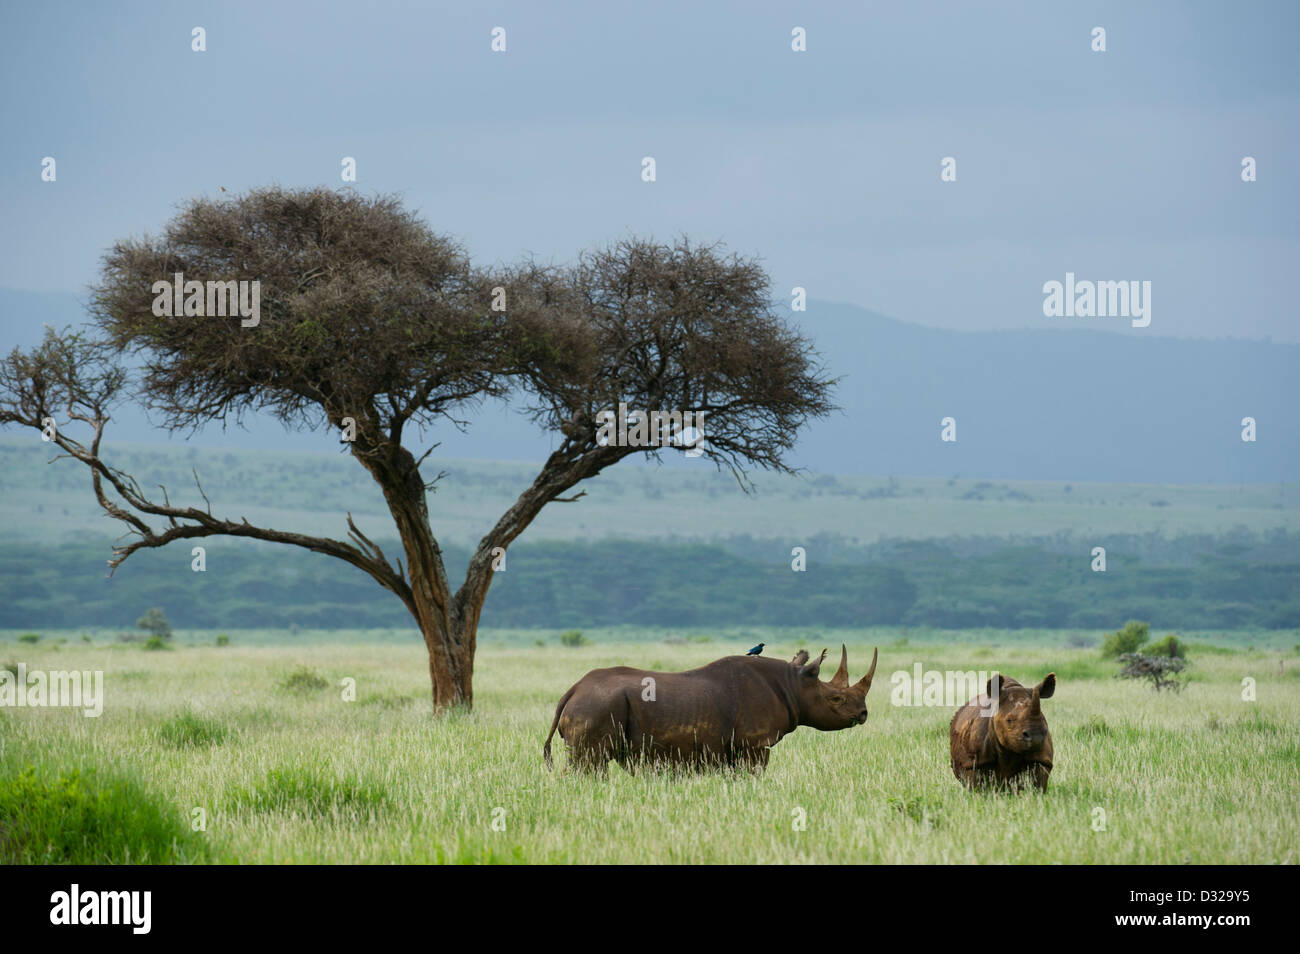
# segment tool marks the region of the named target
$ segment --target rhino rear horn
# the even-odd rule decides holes
[[[848,686],[848,670],[847,651],[846,646],[842,643],[842,650],[841,661],[838,669],[834,675],[830,680],[830,685],[843,688]]]
[[[876,668],[878,659],[878,646],[873,651],[873,659],[868,672],[856,686],[860,687],[865,695],[870,689]]]

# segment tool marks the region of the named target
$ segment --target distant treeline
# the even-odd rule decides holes
[[[886,541],[862,548],[818,537],[807,543],[807,571],[792,571],[790,543],[739,538],[718,545],[613,541],[589,543],[519,541],[494,582],[482,619],[484,626],[549,628],[652,623],[673,626],[755,624],[824,626],[921,625],[950,628],[989,627],[1112,628],[1130,617],[1150,621],[1154,628],[1300,628],[1300,534],[1197,536],[1160,544],[1147,537],[1107,539],[1107,572],[1091,571],[1091,543],[1066,539]],[[0,543],[0,628],[114,626],[128,631],[146,608],[162,607],[175,627],[273,627],[342,628],[409,626],[411,621],[399,601],[359,571],[337,561],[290,547],[208,539],[206,572],[192,572],[188,547],[139,551],[110,579],[105,579],[106,540],[42,547]],[[464,548],[447,547],[446,556],[453,578],[469,557]]]

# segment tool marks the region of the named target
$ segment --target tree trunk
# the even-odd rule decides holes
[[[469,617],[461,612],[457,599],[450,593],[440,550],[430,531],[421,486],[421,495],[416,511],[394,509],[406,556],[413,604],[410,608],[421,631],[428,655],[433,707],[436,714],[455,707],[472,708],[472,678],[478,616],[477,610]]]
[[[434,712],[439,713],[455,707],[471,708],[473,661],[478,611],[466,618],[450,590],[440,549],[432,533],[428,514],[425,485],[413,456],[404,448],[390,444],[379,453],[363,453],[356,455],[380,485],[397,528],[405,556],[409,590],[405,601],[420,630],[426,646]]]
[[[398,531],[406,558],[409,592],[402,596],[422,632],[428,654],[432,699],[435,714],[454,708],[472,709],[472,684],[478,622],[495,571],[494,561],[532,521],[545,504],[580,481],[632,451],[615,447],[573,462],[556,452],[535,480],[479,544],[471,558],[463,585],[453,594],[450,589],[441,552],[430,526],[424,483],[413,455],[393,442],[363,448],[359,439],[352,451],[381,486]]]
[[[467,710],[472,709],[473,695],[472,691],[474,634],[463,627],[445,633],[437,622],[430,628],[422,623],[421,628],[427,650],[433,707],[436,714],[458,707]]]

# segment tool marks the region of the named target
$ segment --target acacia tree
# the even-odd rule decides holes
[[[492,274],[474,267],[457,244],[432,232],[397,200],[345,191],[266,188],[228,199],[191,201],[156,238],[120,241],[107,252],[86,329],[53,331],[30,353],[15,349],[0,366],[0,421],[45,430],[64,454],[87,465],[98,504],[127,528],[109,560],[110,573],[134,552],[183,539],[226,535],[294,545],[345,560],[400,598],[418,624],[427,648],[434,709],[471,705],[477,627],[495,561],[551,501],[573,501],[575,485],[632,454],[660,454],[664,448],[626,446],[598,432],[603,411],[619,407],[706,412],[703,442],[678,431],[666,451],[702,453],[747,488],[752,467],[791,472],[785,457],[806,420],[828,414],[830,386],[809,345],[773,312],[767,276],[757,263],[681,240],[671,246],[633,239],[581,255],[573,265],[548,268],[530,262]],[[129,399],[159,414],[167,431],[184,433],[263,411],[290,427],[346,431],[350,453],[377,483],[392,514],[402,553],[393,561],[347,517],[347,540],[313,537],[217,516],[194,475],[205,506],[181,506],[145,493],[134,478],[104,461],[101,445],[112,408]],[[477,544],[460,587],[452,589],[430,518],[427,495],[435,483],[420,468],[436,444],[416,456],[430,429],[466,426],[463,415],[489,397],[509,397],[559,442],[535,478]],[[156,286],[179,273],[189,282],[260,282],[258,322],[201,314],[155,315]]]

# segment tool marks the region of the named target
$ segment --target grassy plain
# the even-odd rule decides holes
[[[1177,696],[1114,678],[1115,663],[1101,661],[1096,648],[1065,648],[1068,633],[823,631],[808,648],[848,641],[852,676],[860,676],[876,643],[882,653],[866,726],[836,733],[801,729],[776,746],[766,775],[625,773],[614,766],[605,779],[567,773],[561,743],[555,773],[543,769],[540,749],[559,695],[590,668],[618,664],[683,670],[737,650],[750,631],[714,638],[666,629],[616,634],[580,648],[560,648],[551,633],[485,633],[477,664],[475,710],[435,719],[430,715],[423,649],[416,641],[360,635],[307,645],[308,634],[230,633],[231,644],[217,649],[214,633],[183,633],[175,650],[147,651],[136,645],[84,642],[79,633],[46,634],[34,645],[0,633],[0,665],[22,662],[30,669],[104,671],[104,712],[98,719],[56,708],[0,710],[0,861],[397,862],[1295,863],[1300,857],[1300,661],[1295,643],[1244,634],[1194,644],[1191,683]],[[948,708],[891,706],[891,672],[925,669],[1000,670],[1027,682],[1057,672],[1057,696],[1045,704],[1058,758],[1048,793],[968,794],[947,767]],[[802,643],[789,633],[769,633],[769,652],[788,658]],[[1255,680],[1256,702],[1242,700],[1246,677]],[[356,701],[344,701],[342,682],[356,680]]]

